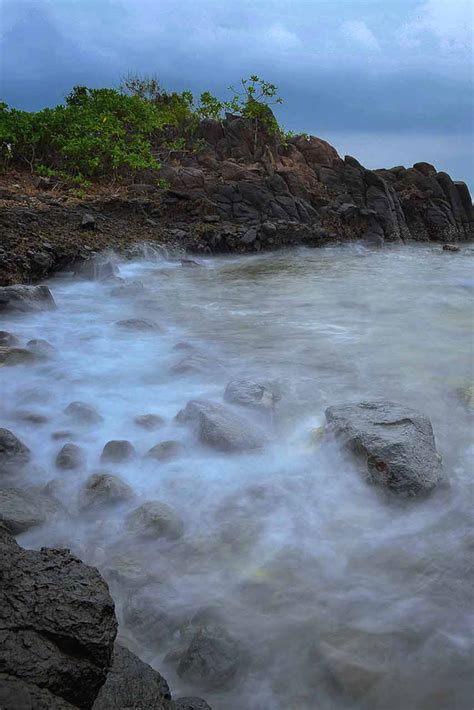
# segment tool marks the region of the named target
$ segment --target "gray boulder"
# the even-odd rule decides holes
[[[117,274],[117,269],[115,265],[111,260],[101,256],[96,256],[92,258],[81,262],[75,271],[75,275],[85,279],[97,281],[104,281],[113,277]]]
[[[142,332],[159,332],[161,329],[159,325],[153,321],[148,319],[130,318],[131,319],[120,320],[115,324],[122,329],[127,330]]]
[[[83,402],[78,401],[74,401],[67,406],[64,411],[69,417],[78,423],[83,424],[91,424],[103,421],[103,418],[92,405],[89,405]]]
[[[39,551],[21,549],[5,528],[0,527],[0,565],[2,580],[0,591],[0,623],[2,642],[0,646],[0,667],[4,673],[41,688],[80,708],[90,708],[105,679],[112,660],[113,644],[117,629],[113,603],[106,584],[95,569],[84,564],[66,550],[60,550],[43,548]]]
[[[31,286],[27,285],[11,285],[13,286],[0,287],[0,312],[22,312],[48,310],[56,308],[53,297],[48,287],[44,285]]]
[[[165,424],[165,420],[161,416],[154,414],[146,414],[135,417],[134,421],[136,425],[140,426],[144,429],[151,431],[159,428]]]
[[[193,637],[187,649],[180,659],[177,670],[179,677],[204,689],[211,690],[217,690],[229,688],[236,680],[244,664],[244,655],[242,647],[225,629],[215,624],[209,624],[200,628]]]
[[[415,495],[430,493],[443,479],[441,458],[436,449],[435,440],[431,424],[427,417],[413,409],[386,401],[375,401],[335,406],[326,409],[326,418],[332,430],[352,452],[365,458],[369,480],[398,494]]]
[[[37,363],[40,358],[33,352],[26,348],[12,347],[0,348],[0,364],[4,366],[28,365]]]
[[[119,477],[105,472],[98,472],[93,474],[87,479],[82,487],[81,494],[81,505],[85,508],[92,506],[117,504],[123,502],[132,498],[134,494],[132,488]]]
[[[189,422],[195,426],[200,442],[224,452],[236,452],[257,449],[262,447],[267,439],[266,433],[223,405],[205,400],[193,400],[188,402],[185,408],[178,413],[177,420],[181,422]]]
[[[157,444],[148,451],[147,457],[160,461],[168,461],[177,457],[185,451],[185,447],[181,442],[173,440],[165,440]]]
[[[18,466],[24,466],[31,460],[31,452],[29,448],[9,430],[4,428],[0,428],[0,473],[8,472],[9,470]]]
[[[181,518],[175,510],[166,504],[158,501],[150,501],[143,504],[130,513],[126,522],[128,530],[141,537],[150,538],[161,538],[176,539],[182,536],[184,528],[183,522]]]
[[[129,595],[123,607],[123,619],[125,626],[133,632],[133,636],[141,642],[158,650],[162,649],[165,643],[169,641],[182,622],[182,617],[175,613],[176,605],[176,591],[167,587],[161,583],[143,586],[143,584]],[[173,610],[169,612],[171,606]]]
[[[56,456],[55,463],[56,467],[65,470],[72,470],[80,468],[84,462],[84,456],[81,448],[75,444],[71,443],[66,443],[61,449]]]
[[[105,683],[102,687],[93,705],[93,710],[141,709],[146,710],[172,710],[173,706],[171,699],[171,694],[167,683],[163,677],[126,648],[116,644],[114,649],[113,662]]]
[[[101,462],[110,462],[117,463],[129,460],[135,456],[136,452],[132,444],[126,440],[111,440],[105,444],[101,456]]]
[[[14,487],[0,488],[0,522],[6,526],[12,533],[17,534],[24,532],[30,528],[44,523],[57,509],[57,505],[47,496],[37,492],[26,491]]]
[[[20,341],[16,336],[7,331],[0,330],[0,347],[7,347],[7,348],[18,345]]]
[[[74,710],[78,706],[74,706],[49,691],[11,675],[0,673],[0,707],[3,710]]]
[[[224,394],[224,399],[230,403],[253,408],[262,411],[268,412],[273,410],[275,405],[281,398],[278,388],[267,383],[259,382],[249,379],[243,379],[239,380],[233,380],[227,384]]]
[[[54,357],[56,354],[56,350],[47,340],[39,338],[41,339],[33,339],[27,342],[27,348],[41,359],[48,359]]]

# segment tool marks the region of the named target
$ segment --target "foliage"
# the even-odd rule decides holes
[[[53,176],[77,189],[86,189],[89,179],[98,177],[131,178],[140,170],[158,168],[157,156],[165,151],[196,151],[203,145],[198,136],[200,121],[205,118],[221,122],[227,112],[252,120],[255,130],[255,146],[260,128],[284,136],[270,107],[283,101],[277,95],[277,87],[255,75],[242,79],[239,91],[231,87],[232,95],[228,101],[221,101],[208,91],[202,92],[197,105],[191,92],[169,92],[162,89],[156,77],[140,77],[129,73],[118,89],[105,88],[93,89],[78,85],[67,95],[63,104],[32,113],[8,107],[6,103],[0,103],[0,163],[5,167],[13,163],[24,163],[39,174]]]

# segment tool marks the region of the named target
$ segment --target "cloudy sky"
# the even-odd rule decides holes
[[[58,103],[75,83],[93,86],[118,85],[120,76],[130,71],[157,76],[165,88],[189,89],[198,94],[207,88],[223,98],[229,85],[254,72],[277,84],[285,103],[277,109],[279,118],[286,128],[309,132],[329,140],[341,154],[351,153],[371,168],[425,160],[474,186],[472,132],[473,109],[472,0],[0,0],[1,64],[0,97],[9,104],[30,110]]]

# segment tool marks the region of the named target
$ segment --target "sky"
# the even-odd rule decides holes
[[[474,193],[473,120],[473,0],[0,0],[0,99],[15,107],[34,110],[61,102],[73,85],[116,86],[127,72],[157,77],[164,89],[189,89],[196,94],[208,89],[221,98],[229,97],[228,86],[253,73],[277,85],[284,102],[275,112],[285,128],[314,134],[332,143],[341,155],[351,154],[370,168],[410,165],[418,161],[428,161],[458,180],[466,180]]]

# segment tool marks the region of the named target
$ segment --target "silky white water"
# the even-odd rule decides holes
[[[115,284],[58,276],[48,282],[58,307],[56,311],[2,317],[0,327],[26,340],[45,337],[58,354],[46,363],[0,368],[0,426],[13,430],[33,451],[32,465],[15,479],[15,486],[49,486],[64,507],[45,524],[18,536],[26,547],[68,547],[85,562],[97,566],[108,581],[118,610],[120,640],[166,676],[174,695],[202,695],[216,710],[344,709],[351,708],[468,710],[472,706],[473,598],[472,478],[474,449],[472,441],[473,343],[472,338],[473,252],[450,254],[429,246],[405,246],[373,251],[356,246],[204,260],[202,267],[186,268],[178,261],[153,258],[118,263],[121,279],[142,281],[144,292],[119,298],[109,295]],[[310,430],[324,423],[324,409],[331,404],[381,397],[422,410],[431,420],[450,486],[425,500],[393,500],[367,484],[353,462],[333,443],[311,443]],[[221,402],[227,381],[242,377],[278,381],[282,396],[270,425],[272,440],[260,452],[224,455],[198,444],[191,429],[173,419],[191,398],[202,397]],[[197,613],[217,620],[246,650],[235,683],[227,690],[207,690],[179,679],[171,652],[180,642],[182,630]],[[137,541],[125,525],[126,516],[142,502],[156,499],[172,506],[184,520],[184,536],[178,540]],[[135,498],[116,507],[82,509],[80,487],[91,473],[105,469],[122,477],[134,490]],[[129,439],[139,455],[125,464],[100,464],[102,446],[111,439]],[[77,471],[59,471],[53,462],[62,445],[70,441],[82,447],[87,462]],[[89,428],[72,423],[63,410],[76,399],[94,406],[104,419]],[[143,458],[152,445],[171,439],[184,443],[184,453],[166,463]],[[124,608],[137,591],[149,594],[140,629],[125,619]],[[122,331],[115,322],[129,318],[149,318],[162,326],[162,333]],[[133,423],[136,415],[159,413],[167,422],[157,431],[146,431]],[[348,643],[350,650],[334,665],[326,663],[324,643]],[[199,371],[177,373],[172,367],[191,354],[199,354]],[[32,424],[21,418],[26,412],[47,415],[48,422]],[[154,636],[153,619],[163,613],[170,622]],[[53,439],[53,432],[69,431],[66,439]],[[241,409],[243,416],[252,422],[252,410]]]

